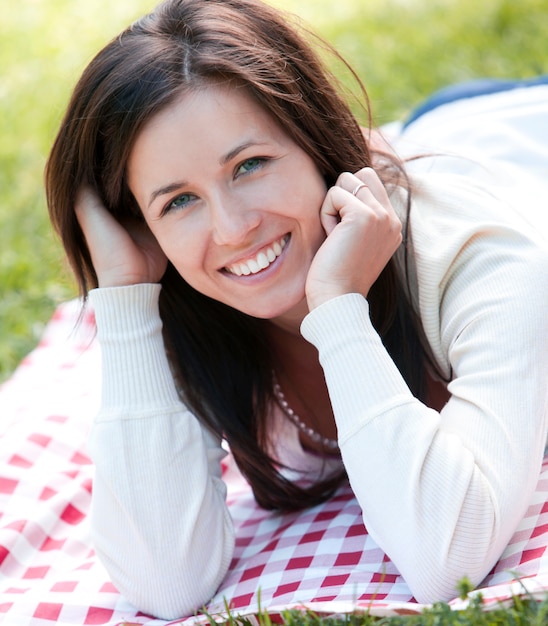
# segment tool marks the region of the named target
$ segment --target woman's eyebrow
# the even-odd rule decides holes
[[[187,185],[186,181],[181,181],[179,182],[174,182],[162,187],[157,189],[151,193],[147,209],[151,206],[154,201],[160,196],[170,194]]]
[[[236,157],[243,151],[248,148],[262,145],[266,145],[266,142],[257,141],[249,140],[250,141],[245,141],[240,144],[221,157],[219,161],[220,165],[225,165]]]

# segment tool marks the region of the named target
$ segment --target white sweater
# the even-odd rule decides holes
[[[416,174],[411,220],[413,251],[411,259],[412,295],[433,354],[443,372],[450,378],[451,399],[440,414],[414,399],[369,321],[367,300],[353,293],[326,302],[304,318],[302,334],[318,348],[335,416],[343,460],[370,534],[396,564],[420,603],[455,597],[455,585],[465,575],[478,584],[497,560],[526,510],[537,480],[548,429],[548,201],[533,206],[529,197],[518,212],[465,178],[441,173]],[[219,441],[203,428],[178,398],[164,349],[157,305],[160,286],[147,284],[131,287],[94,290],[90,295],[96,314],[103,361],[103,401],[89,441],[96,468],[92,523],[95,546],[118,589],[141,610],[168,620],[194,612],[214,594],[231,562],[234,534],[219,465],[224,453]],[[310,468],[314,463],[298,444],[296,429],[285,426],[280,447],[296,466]],[[279,425],[280,415],[273,412],[273,423]],[[404,210],[395,194],[394,201],[399,211]],[[421,167],[432,169],[426,158]]]

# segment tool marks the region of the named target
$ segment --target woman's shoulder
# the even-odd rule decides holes
[[[410,239],[414,248],[418,248],[433,255],[443,255],[449,253],[452,246],[461,247],[466,240],[479,234],[495,233],[502,229],[518,238],[528,239],[535,245],[548,247],[548,183],[538,180],[530,180],[507,168],[502,172],[495,162],[462,162],[462,157],[436,156],[416,160],[408,170],[411,188],[411,206],[408,214],[401,193],[396,201],[398,212],[406,214]]]

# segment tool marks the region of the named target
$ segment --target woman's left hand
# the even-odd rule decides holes
[[[348,293],[360,293],[366,298],[371,287],[402,241],[401,223],[392,206],[384,186],[373,169],[365,168],[354,174],[346,172],[340,175],[335,185],[329,189],[321,209],[320,218],[327,237],[317,252],[310,267],[306,283],[306,293],[309,311],[330,299]]]

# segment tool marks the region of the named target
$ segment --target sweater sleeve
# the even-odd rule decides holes
[[[464,238],[450,253],[429,256],[427,239],[423,245],[424,257],[418,260],[418,282],[429,283],[420,293],[421,315],[429,340],[439,354],[443,353],[451,373],[450,400],[439,414],[414,398],[370,322],[367,300],[357,294],[348,294],[324,303],[305,318],[301,329],[304,336],[318,348],[334,411],[342,456],[369,533],[393,560],[419,602],[445,601],[455,596],[458,581],[465,575],[478,585],[497,561],[525,512],[537,482],[547,433],[548,393],[548,257],[546,249],[509,228],[486,223]],[[446,249],[452,245],[449,234],[443,239]]]
[[[96,468],[93,490],[92,529],[95,549],[120,592],[143,612],[166,619],[172,619],[191,614],[213,595],[227,570],[232,556],[234,541],[232,522],[225,502],[226,488],[221,478],[220,462],[224,455],[218,439],[205,429],[179,399],[164,349],[158,306],[159,285],[146,284],[129,287],[98,289],[89,294],[95,312],[103,366],[102,404],[90,434],[90,449]]]

